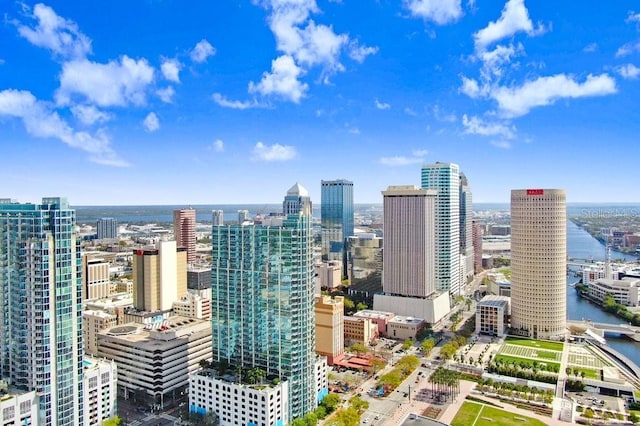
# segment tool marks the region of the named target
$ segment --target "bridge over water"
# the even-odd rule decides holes
[[[604,338],[606,334],[624,335],[636,341],[640,342],[640,327],[632,326],[624,323],[620,324],[601,323],[584,320],[582,321],[571,320],[567,321],[567,326],[575,326],[583,328],[589,328],[596,334]]]

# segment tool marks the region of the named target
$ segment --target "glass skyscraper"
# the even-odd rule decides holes
[[[435,218],[436,254],[436,277],[438,290],[447,290],[453,296],[458,295],[461,289],[460,256],[460,222],[459,218],[460,210],[460,169],[458,164],[437,162],[433,164],[427,164],[422,167],[421,173],[422,189],[437,189]]]
[[[214,362],[224,361],[248,368],[258,367],[266,371],[268,376],[276,376],[289,382],[289,418],[301,417],[316,408],[318,395],[316,390],[315,369],[314,275],[312,253],[311,215],[309,210],[288,215],[280,226],[266,226],[249,223],[212,227],[212,335],[213,357]]]
[[[343,262],[343,275],[346,275],[346,242],[348,238],[354,234],[354,214],[353,191],[353,182],[342,179],[330,181],[321,180],[321,228],[322,256],[323,260],[339,260]]]
[[[0,377],[19,389],[36,390],[39,396],[39,425],[83,425],[82,398],[82,358],[83,354],[81,318],[81,259],[80,244],[75,235],[75,213],[64,198],[43,198],[42,204],[19,204],[6,199],[0,200]]]

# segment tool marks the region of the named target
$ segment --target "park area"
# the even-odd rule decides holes
[[[511,426],[515,425],[532,426],[544,426],[544,423],[536,419],[516,414],[491,406],[468,401],[465,401],[460,409],[452,421],[450,426]]]

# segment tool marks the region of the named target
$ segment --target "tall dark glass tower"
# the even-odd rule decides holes
[[[321,181],[321,228],[322,256],[323,260],[339,260],[343,262],[343,275],[346,275],[347,258],[347,251],[346,242],[348,238],[354,234],[354,215],[353,192],[353,182],[342,179],[330,181]]]

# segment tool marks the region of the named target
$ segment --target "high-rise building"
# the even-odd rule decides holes
[[[20,204],[0,199],[0,307],[0,378],[17,388],[38,392],[39,425],[83,425],[83,412],[81,402],[83,398],[82,367],[83,349],[81,296],[82,292],[80,244],[75,235],[75,213],[64,198],[43,198],[41,204]]]
[[[187,263],[192,263],[195,261],[196,251],[196,234],[195,230],[196,222],[196,210],[191,208],[189,209],[184,209],[174,210],[173,214],[174,220],[174,235],[178,247],[184,247],[187,251]]]
[[[213,210],[212,213],[212,222],[213,226],[222,226],[224,223],[224,214],[223,210]]]
[[[83,360],[84,372],[83,377],[85,396],[83,403],[83,408],[85,421],[83,426],[89,426],[102,425],[104,421],[117,415],[117,366],[115,362],[110,360],[94,358],[86,355]]]
[[[134,282],[133,291],[134,305],[137,310],[149,312],[170,310],[174,301],[178,300],[187,293],[187,254],[184,248],[176,247],[176,241],[160,241],[156,248],[133,250],[133,278]]]
[[[343,276],[347,274],[347,248],[346,246],[347,238],[354,234],[354,215],[353,192],[353,182],[342,179],[330,181],[321,181],[321,228],[322,260],[339,260],[343,262]]]
[[[526,189],[511,191],[511,324],[512,332],[536,339],[552,338],[564,334],[566,329],[566,195],[563,189]]]
[[[96,227],[96,239],[118,239],[118,223],[116,219],[112,218],[101,218],[97,220]]]
[[[459,198],[459,231],[460,253],[461,285],[471,280],[474,274],[474,259],[473,242],[472,219],[472,194],[466,176],[461,171],[460,175]]]
[[[382,192],[384,215],[383,219],[384,241],[383,272],[383,290],[385,294],[401,296],[426,297],[436,292],[435,267],[435,222],[434,218],[436,195],[436,191],[423,189],[413,186],[390,186],[387,190]]]
[[[241,224],[245,222],[250,220],[249,215],[249,211],[245,209],[246,210],[239,210],[237,211],[238,215],[238,224]]]
[[[327,357],[329,365],[333,365],[333,363],[343,357],[344,353],[344,297],[340,296],[333,297],[324,295],[317,295],[315,302],[316,347],[315,348],[317,353]]]
[[[107,297],[111,291],[110,289],[111,285],[110,280],[109,263],[103,259],[95,258],[91,258],[87,255],[82,255],[82,274],[83,300],[101,298]]]
[[[312,253],[311,212],[301,212],[286,217],[281,226],[266,226],[253,223],[213,227],[212,234],[212,337],[214,362],[226,362],[247,368],[261,368],[270,376],[276,376],[289,382],[289,419],[300,417],[316,408],[318,398],[315,373],[314,275]]]
[[[437,162],[433,164],[426,164],[421,168],[422,189],[433,189],[437,190],[435,213],[436,261],[436,274],[437,288],[441,290],[447,290],[453,297],[461,292],[460,273],[460,223],[459,219],[460,209],[459,201],[460,181],[460,170],[458,164]]]
[[[474,261],[474,272],[478,273],[482,271],[482,256],[483,246],[482,242],[483,238],[483,224],[479,222],[474,220],[472,223],[472,234]]]
[[[384,247],[382,274],[383,294],[374,294],[374,309],[381,311],[390,311],[400,315],[422,318],[432,324],[439,320],[450,311],[449,296],[448,291],[439,291],[436,282],[435,214],[437,191],[409,185],[407,186],[390,186],[383,194],[384,219],[383,217]]]
[[[312,211],[311,200],[308,191],[303,186],[297,183],[288,190],[283,202],[283,215],[296,214],[303,210]]]

